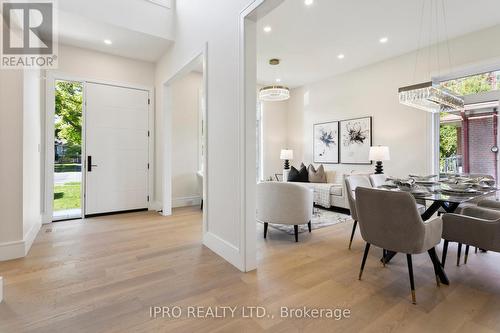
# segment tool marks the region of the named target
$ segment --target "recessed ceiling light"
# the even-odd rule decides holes
[[[108,39],[105,39],[104,42],[106,45],[111,45],[112,43],[112,41]]]
[[[382,43],[387,43],[388,41],[388,37],[383,37],[379,39],[379,42]]]
[[[314,0],[306,0],[304,1],[305,5],[309,6],[313,4],[314,2]]]
[[[344,54],[340,54],[336,57],[339,59],[344,59],[345,57],[345,55]]]
[[[280,77],[279,79],[278,77],[276,80],[277,83],[280,83],[281,81]]]
[[[272,31],[272,30],[271,26],[266,26],[263,28],[264,32],[268,33]]]

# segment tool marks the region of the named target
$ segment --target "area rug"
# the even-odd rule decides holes
[[[332,226],[337,224],[346,222],[351,220],[351,217],[349,215],[320,208],[315,207],[314,212],[311,223],[312,230],[319,229]],[[293,236],[294,232],[294,225],[271,224],[270,222],[269,227],[282,231]],[[307,223],[303,225],[299,225],[299,233],[308,232],[308,228]]]

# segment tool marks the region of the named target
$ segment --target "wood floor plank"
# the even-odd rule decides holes
[[[198,207],[176,209],[173,216],[165,217],[153,212],[143,212],[55,223],[43,226],[27,258],[0,263],[0,273],[5,279],[4,301],[0,306],[0,332],[291,332],[414,332],[431,331],[454,332],[500,332],[500,256],[492,252],[471,254],[467,265],[445,267],[452,285],[436,287],[431,263],[427,255],[413,256],[418,305],[411,304],[405,257],[400,255],[384,268],[379,261],[382,250],[373,248],[368,258],[362,281],[357,279],[364,243],[357,234],[351,250],[346,249],[353,222],[343,223],[299,235],[299,243],[295,243],[292,236],[270,228],[267,241],[262,238],[263,226],[257,223],[258,270],[243,274],[201,244],[202,216]],[[242,318],[240,311],[235,318],[200,319],[192,318],[150,318],[150,306],[179,306],[185,309],[190,306],[263,306],[269,315],[262,318]],[[294,308],[338,308],[351,310],[350,317],[342,320],[281,318],[280,313],[283,306]],[[455,246],[450,246],[449,258],[456,256]]]

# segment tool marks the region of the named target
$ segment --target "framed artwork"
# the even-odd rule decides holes
[[[313,163],[335,164],[339,163],[339,121],[334,121],[332,122],[314,124],[313,129]]]
[[[372,144],[372,117],[366,117],[360,118],[340,121],[340,155],[341,163],[346,164],[369,164],[373,163],[369,159],[369,151]]]

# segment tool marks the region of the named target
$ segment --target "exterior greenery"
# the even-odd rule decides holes
[[[440,84],[455,93],[463,96],[488,92],[494,90],[500,90],[500,71],[493,72],[485,73],[443,82]],[[444,171],[445,161],[448,158],[457,156],[459,152],[457,152],[459,136],[457,132],[456,126],[444,123],[440,127],[440,167],[441,171]],[[442,119],[445,114],[442,114],[441,117]]]
[[[69,209],[80,208],[81,196],[81,182],[69,182],[61,185],[55,185],[54,190],[54,211],[66,210]]]
[[[81,154],[82,126],[82,116],[83,88],[81,82],[57,81],[55,95],[55,113],[56,117],[55,124],[55,135],[56,141],[64,147],[64,153],[58,155],[62,156],[56,156],[56,160],[65,161],[69,161],[76,158],[80,158]]]

